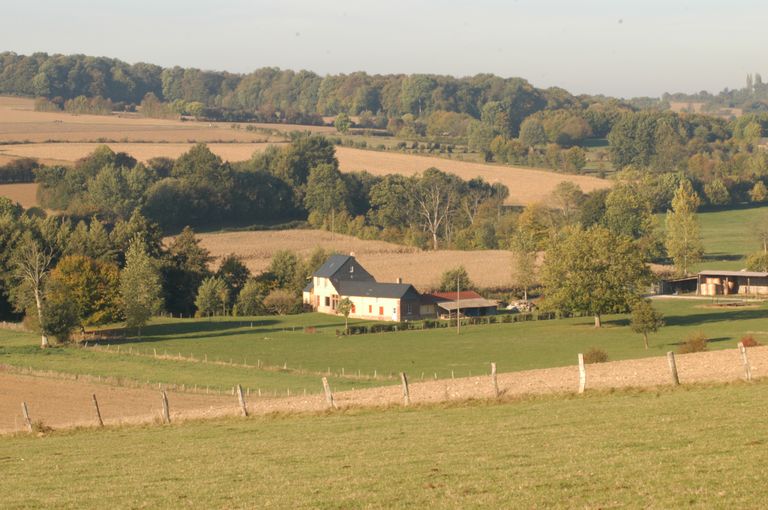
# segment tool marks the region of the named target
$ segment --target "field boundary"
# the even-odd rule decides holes
[[[661,387],[667,388],[702,383],[729,383],[740,381],[750,384],[768,376],[768,346],[745,349],[730,349],[679,355],[675,362],[669,362],[669,355],[635,360],[626,360],[586,365],[578,365],[504,373],[498,373],[494,370],[496,363],[489,364],[489,374],[471,377],[410,383],[405,373],[400,374],[401,384],[332,393],[333,381],[328,382],[326,377],[318,378],[318,390],[323,385],[326,389],[325,393],[275,398],[252,398],[251,392],[243,392],[239,385],[231,390],[231,410],[229,405],[205,416],[235,415],[245,407],[244,415],[266,415],[278,413],[297,413],[329,412],[339,409],[439,404],[448,402],[455,403],[478,399],[493,400],[513,400],[538,395],[575,395],[594,392]],[[133,423],[157,423],[157,413],[149,417],[130,417]],[[171,398],[170,412],[174,419],[183,418],[180,414],[172,414],[174,404]],[[188,418],[197,416],[193,409],[182,414]],[[67,424],[56,424],[58,428],[69,428]],[[83,376],[72,376],[78,380]],[[14,422],[19,423],[17,414]]]

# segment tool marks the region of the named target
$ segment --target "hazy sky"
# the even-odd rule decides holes
[[[716,1],[636,0],[439,0],[290,0],[278,1],[238,0],[43,0],[32,2],[11,2],[3,8],[0,49],[25,54],[37,51],[111,56],[131,62],[144,61],[166,66],[179,65],[244,73],[263,66],[311,70],[321,74],[364,70],[370,73],[435,73],[461,76],[482,73],[524,77],[537,86],[560,86],[574,93],[601,93],[618,96],[659,95],[666,91],[718,91],[742,86],[747,72],[760,72],[768,78],[768,29],[768,2],[748,0]]]

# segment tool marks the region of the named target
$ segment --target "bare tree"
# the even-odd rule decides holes
[[[456,186],[454,181],[449,175],[430,167],[415,185],[413,197],[418,207],[419,214],[424,221],[425,229],[431,234],[433,242],[433,249],[437,250],[439,246],[438,235],[441,229],[455,211],[458,199]]]
[[[27,286],[34,297],[41,333],[41,348],[48,348],[50,344],[45,328],[43,318],[43,300],[44,284],[49,272],[52,261],[52,254],[42,249],[36,241],[28,239],[20,247],[14,256],[14,275],[22,284]]]

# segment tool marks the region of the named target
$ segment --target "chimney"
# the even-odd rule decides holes
[[[401,277],[397,277],[396,279],[396,283],[398,284],[402,284],[403,282]]]
[[[355,257],[355,252],[353,251],[351,251],[349,255],[349,256],[354,257]]]

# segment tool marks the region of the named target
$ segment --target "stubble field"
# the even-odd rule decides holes
[[[32,99],[9,97],[0,97],[0,163],[21,157],[34,157],[47,164],[69,164],[93,151],[100,143],[107,143],[113,150],[127,152],[142,162],[157,156],[178,157],[194,143],[203,142],[210,144],[211,150],[226,160],[234,161],[248,160],[255,152],[264,150],[268,144],[284,142],[283,138],[243,129],[232,129],[231,124],[142,118],[134,114],[103,116],[60,113],[34,112]],[[547,200],[552,190],[562,181],[570,181],[577,184],[586,192],[610,186],[610,182],[596,177],[570,175],[536,169],[466,162],[454,159],[337,147],[337,155],[342,171],[368,171],[376,175],[396,173],[412,176],[433,166],[467,179],[480,176],[492,183],[501,182],[511,190],[507,203],[519,205]],[[332,134],[336,132],[332,127],[304,126],[271,124],[252,124],[256,127],[287,132],[296,130]]]
[[[437,288],[443,271],[462,265],[466,268],[473,282],[482,287],[503,287],[512,285],[512,258],[510,252],[501,250],[463,251],[454,250],[424,251],[414,248],[381,241],[363,240],[351,236],[336,234],[321,230],[296,230],[214,233],[199,234],[202,246],[209,250],[214,257],[220,258],[232,253],[242,257],[247,267],[256,275],[268,267],[274,254],[281,250],[291,250],[306,258],[317,247],[343,254],[353,253],[363,266],[380,282],[394,282],[399,277],[421,289]]]

